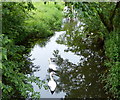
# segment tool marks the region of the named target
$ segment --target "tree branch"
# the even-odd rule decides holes
[[[99,16],[102,22],[107,29],[109,33],[112,31],[113,31],[113,20],[116,14],[116,11],[119,7],[120,9],[120,1],[118,2],[117,3],[108,21],[107,20],[102,12],[100,12],[97,10]]]
[[[120,1],[118,2],[117,3],[109,19],[110,23],[109,22],[110,25],[109,26],[111,31],[113,31],[113,20],[116,14],[116,11],[119,7],[120,9]]]
[[[110,17],[110,21],[114,21],[113,20],[116,14],[116,9],[119,8],[120,8],[120,1],[118,2],[117,3]]]
[[[110,30],[108,22],[105,20],[107,20],[104,16],[102,12],[101,14],[98,10],[97,12],[99,16],[100,18],[100,19],[110,34]]]

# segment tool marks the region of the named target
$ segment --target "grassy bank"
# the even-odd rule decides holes
[[[59,29],[61,28],[62,16],[62,11],[63,7],[62,5],[58,3],[55,6],[54,2],[52,2],[45,4],[43,2],[41,3],[36,2],[38,3],[33,3],[34,7],[35,5],[36,10],[32,10],[29,14],[30,14],[31,18],[27,19],[26,22],[25,26],[27,26],[27,31],[33,34],[34,35],[35,33],[37,37],[46,37],[54,34],[54,31]]]

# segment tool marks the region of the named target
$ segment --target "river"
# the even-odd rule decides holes
[[[104,98],[108,97],[105,93],[104,89],[99,77],[100,75],[104,70],[103,61],[104,63],[104,54],[103,49],[97,41],[93,38],[92,39],[92,35],[88,37],[85,37],[81,32],[83,28],[79,28],[79,27],[81,23],[77,20],[71,20],[63,19],[64,22],[62,26],[60,31],[55,32],[54,36],[53,36],[47,41],[46,45],[41,47],[41,45],[40,44],[36,44],[32,50],[31,53],[32,56],[29,58],[34,59],[33,61],[34,65],[39,66],[40,66],[39,70],[34,73],[35,76],[40,77],[40,79],[46,81],[46,83],[48,83],[49,77],[49,64],[48,59],[50,58],[54,58],[55,60],[55,64],[57,65],[58,69],[55,75],[54,74],[54,78],[57,84],[57,86],[54,94],[51,94],[50,89],[46,90],[42,87],[43,88],[39,90],[37,86],[33,84],[35,91],[39,91],[41,96],[41,98]]]

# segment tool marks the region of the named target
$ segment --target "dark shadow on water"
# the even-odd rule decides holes
[[[59,50],[55,50],[53,53],[56,65],[59,66],[58,71],[56,73],[57,79],[56,77],[57,86],[56,93],[58,93],[62,91],[66,93],[65,98],[105,98],[109,97],[109,96],[105,94],[105,92],[103,88],[103,84],[101,82],[100,78],[100,74],[104,72],[104,65],[103,67],[104,59],[104,52],[103,48],[96,39],[89,37],[88,38],[81,35],[79,31],[74,31],[75,25],[73,22],[73,24],[68,23],[70,24],[65,27],[64,27],[66,31],[66,34],[61,35],[57,40],[56,42],[59,44],[62,44],[67,46],[68,48],[63,52],[71,52],[80,57],[79,62],[76,63],[78,64],[74,64],[74,63],[69,61],[69,59],[63,59],[59,53]]]

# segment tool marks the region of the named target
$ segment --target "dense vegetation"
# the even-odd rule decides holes
[[[29,59],[29,53],[36,42],[39,38],[45,38],[52,35],[56,29],[59,29],[61,24],[62,14],[61,9],[62,11],[63,7],[57,3],[58,4],[51,3],[47,3],[45,6],[45,3],[26,3],[22,2],[20,3],[10,2],[12,3],[7,2],[3,3],[3,7],[2,14],[3,17],[2,22],[2,33],[4,34],[0,34],[0,42],[1,42],[0,46],[2,46],[2,55],[1,52],[2,58],[2,63],[0,63],[0,69],[2,69],[3,73],[2,78],[3,76],[3,82],[2,86],[0,80],[0,84],[2,88],[3,96],[2,94],[3,99],[7,100],[12,98],[25,98],[30,97],[35,98],[39,98],[40,94],[37,92],[35,92],[31,84],[32,82],[36,83],[39,87],[40,88],[44,85],[43,81],[39,80],[39,77],[35,77],[33,74],[33,68],[37,68],[39,67],[32,64],[34,63],[31,63],[31,59]],[[99,42],[99,46],[104,46],[105,54],[106,57],[104,65],[105,65],[106,69],[102,76],[102,79],[105,84],[105,88],[107,92],[111,93],[113,97],[118,98],[120,98],[120,90],[119,92],[120,84],[120,67],[119,69],[120,63],[120,46],[119,48],[120,42],[120,2],[115,3],[109,2],[103,3],[95,2],[91,3],[83,2],[76,2],[74,3],[67,3],[65,4],[73,5],[73,7],[77,12],[78,17],[80,21],[84,23],[79,27],[84,27],[82,31],[87,38],[88,36],[88,38],[93,34],[92,38],[94,38]],[[82,36],[79,33],[78,36]],[[72,15],[69,17],[73,17]],[[75,39],[76,41],[76,36]]]
[[[37,33],[38,37],[37,35],[37,39],[39,37],[46,37],[54,34],[54,32],[52,32],[61,27],[61,16],[62,18],[61,10],[63,9],[59,4],[55,5],[54,5],[50,3],[46,5],[45,6],[42,2],[41,4],[39,3],[33,3],[34,5],[37,9],[30,12],[30,13],[32,17],[27,20],[26,21],[25,26],[27,26],[27,30],[31,33],[34,34]],[[31,35],[33,36],[35,35]]]
[[[78,13],[78,14],[80,21],[84,23],[81,27],[84,26],[82,33],[86,34],[86,37],[89,37],[92,33],[96,39],[97,37],[98,43],[99,41],[101,46],[102,45],[104,46],[106,59],[105,62],[105,66],[107,69],[104,73],[102,79],[105,83],[105,88],[107,92],[112,93],[113,96],[117,98],[120,97],[120,90],[119,92],[120,84],[120,63],[120,47],[119,49],[120,41],[120,6],[120,2],[115,3],[113,2],[105,2],[107,3],[97,2],[98,3],[94,2],[90,3],[84,2],[80,2],[76,3],[73,3],[74,8]]]
[[[25,98],[29,97],[33,98],[37,98],[41,97],[39,92],[35,92],[33,88],[31,83],[34,82],[40,89],[43,85],[44,87],[44,81],[39,80],[39,77],[35,77],[33,74],[34,70],[33,71],[33,67],[36,71],[39,66],[36,66],[32,64],[30,57],[29,59],[31,49],[34,45],[37,40],[35,39],[34,41],[34,38],[45,38],[53,34],[54,31],[60,27],[62,17],[61,8],[63,7],[58,4],[54,5],[55,4],[49,3],[47,6],[42,3],[34,3],[34,4],[30,2],[27,3],[23,2],[18,3],[14,2],[6,2],[2,3],[3,8],[2,13],[2,33],[4,34],[0,34],[0,41],[2,38],[2,67],[0,64],[0,68],[2,68],[2,72],[3,72],[2,79],[3,84],[2,85],[2,97],[4,100],[21,98]]]

